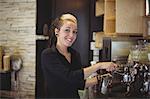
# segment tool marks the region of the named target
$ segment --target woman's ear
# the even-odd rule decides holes
[[[55,29],[55,35],[58,35],[59,30],[56,28]]]

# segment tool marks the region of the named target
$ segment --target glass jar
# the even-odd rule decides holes
[[[136,45],[135,45],[131,47],[130,52],[130,56],[132,61],[139,61],[140,50],[140,46]]]
[[[131,47],[130,52],[130,60],[137,62],[147,62],[148,60],[148,50],[147,46],[139,45],[135,45]]]

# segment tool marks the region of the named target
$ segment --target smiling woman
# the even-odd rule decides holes
[[[77,35],[77,21],[75,17],[73,15],[69,14],[63,14],[63,15],[57,18],[54,21],[51,26],[50,34],[49,39],[49,46],[50,48],[44,50],[42,54],[42,66],[44,74],[46,84],[47,88],[46,90],[47,94],[46,97],[51,98],[79,98],[78,91],[78,89],[84,89],[85,82],[84,78],[83,71],[81,68],[82,65],[81,65],[79,53],[78,53],[70,47],[75,42]]]
[[[87,79],[92,73],[97,71],[99,69],[113,70],[116,65],[115,64],[111,62],[107,62],[99,63],[93,65],[85,68],[82,68],[80,57],[80,55],[77,51],[72,48],[71,47],[74,42],[75,42],[77,35],[77,21],[76,17],[71,14],[63,14],[63,15],[57,18],[54,21],[51,26],[49,41],[49,48],[45,49],[42,53],[41,58],[42,68],[44,75],[46,86],[46,93],[47,91],[46,97],[51,98],[80,98],[78,92],[78,90],[83,89],[86,87],[92,86],[96,84],[97,84],[97,77],[94,77],[90,79]]]

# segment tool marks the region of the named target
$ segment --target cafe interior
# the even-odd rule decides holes
[[[45,98],[45,84],[42,70],[41,65],[41,53],[44,49],[48,47],[48,42],[49,38],[48,34],[50,25],[54,19],[58,16],[63,13],[71,13],[78,17],[78,35],[77,39],[72,47],[80,53],[81,58],[81,62],[83,66],[89,66],[97,62],[115,62],[118,66],[116,70],[110,73],[105,70],[98,70],[96,73],[100,78],[97,85],[87,88],[78,91],[81,99],[113,99],[120,98],[127,99],[131,98],[150,99],[150,0],[0,0],[0,98],[21,99],[27,98],[28,99],[41,98]]]

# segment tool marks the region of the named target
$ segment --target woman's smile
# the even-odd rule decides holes
[[[77,33],[77,25],[75,23],[68,21],[70,22],[66,21],[65,21],[63,25],[60,29],[59,31],[58,29],[58,37],[57,35],[58,40],[58,44],[65,45],[63,46],[69,47],[73,44],[76,39]]]

